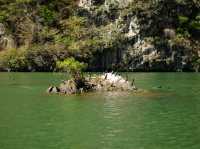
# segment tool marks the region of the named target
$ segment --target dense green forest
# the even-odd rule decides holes
[[[87,65],[87,71],[103,71],[107,70],[128,71],[200,71],[200,0],[0,0],[0,70],[5,71],[57,71],[56,63],[69,60],[73,58],[81,63]]]

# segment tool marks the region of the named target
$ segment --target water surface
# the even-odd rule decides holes
[[[104,93],[69,96],[49,95],[45,93],[46,88],[51,84],[59,84],[60,80],[65,79],[65,75],[56,73],[0,73],[0,149],[200,149],[200,74],[186,73],[129,73],[129,79],[135,78],[137,86],[146,91],[135,94],[111,93]]]

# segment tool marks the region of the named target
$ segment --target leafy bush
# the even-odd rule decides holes
[[[27,49],[26,54],[26,58],[28,63],[29,69],[29,70],[40,71],[54,71],[56,67],[56,61],[64,59],[67,57],[68,57],[68,52],[65,48],[64,46],[56,45],[47,44],[43,45],[36,45],[31,48]]]
[[[28,62],[29,68],[30,70],[41,71],[53,71],[53,70],[55,66],[55,61],[57,60],[56,51],[51,47],[46,45],[42,46],[40,45],[35,46],[31,47],[33,48],[27,49],[26,56],[26,58]]]
[[[59,59],[64,59],[69,56],[67,50],[65,50],[65,47],[57,45],[38,45],[27,49],[13,49],[0,52],[0,68],[4,70],[17,71],[54,71],[54,70],[56,66],[56,61],[61,60]]]
[[[70,72],[68,73],[73,74],[79,72],[80,72],[85,69],[87,68],[87,64],[79,62],[80,61],[76,61],[73,57],[69,58],[68,58],[63,61],[57,61],[56,66],[58,70],[61,70],[65,72]]]
[[[2,51],[4,52],[0,53],[0,67],[6,69],[13,71],[23,71],[27,70],[27,63],[25,55],[26,51],[23,49],[11,49],[7,51]]]

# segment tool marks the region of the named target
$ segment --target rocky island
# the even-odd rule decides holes
[[[105,73],[101,75],[91,76],[85,77],[79,74],[76,75],[76,77],[69,80],[65,81],[62,82],[59,87],[50,86],[47,90],[48,93],[58,93],[70,95],[71,94],[75,94],[87,92],[98,91],[136,91],[137,89],[134,83],[134,80],[131,82],[128,81],[128,78],[124,79],[121,75],[119,75],[116,73],[110,72],[112,73]]]

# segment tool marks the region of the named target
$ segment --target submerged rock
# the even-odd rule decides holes
[[[75,94],[87,92],[98,91],[133,91],[137,90],[136,86],[135,88],[134,79],[131,84],[128,80],[128,78],[126,79],[119,75],[114,73],[104,73],[106,74],[90,77],[92,76],[86,77],[80,77],[62,82],[59,87],[56,87],[50,86],[47,91],[49,93],[58,93],[71,95],[69,94]]]

